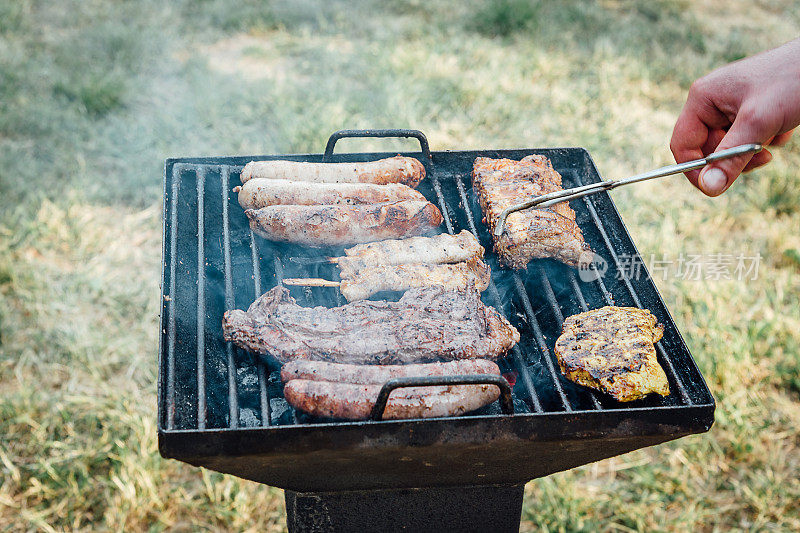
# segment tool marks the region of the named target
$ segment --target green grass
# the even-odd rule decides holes
[[[163,530],[282,530],[284,515],[281,491],[161,459],[157,452],[155,396],[163,159],[173,156],[321,151],[328,134],[340,128],[413,127],[426,131],[433,149],[578,145],[590,150],[603,176],[621,176],[670,162],[669,135],[691,81],[714,67],[792,38],[800,32],[800,10],[795,2],[517,2],[316,2],[137,2],[0,0],[0,436],[0,530]],[[719,403],[713,431],[530,482],[523,514],[524,530],[797,530],[800,526],[800,440],[800,251],[799,144],[776,149],[772,165],[744,178],[720,199],[706,199],[677,177],[613,193],[642,254],[759,253],[763,256],[758,280],[694,282],[670,279],[656,281]],[[342,150],[410,147],[403,141],[342,141]]]

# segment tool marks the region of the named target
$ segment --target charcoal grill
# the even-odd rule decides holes
[[[255,298],[287,277],[337,277],[336,268],[314,258],[341,255],[342,247],[318,250],[267,241],[253,234],[232,190],[244,165],[251,160],[283,159],[316,162],[371,161],[397,153],[333,153],[337,140],[347,137],[406,137],[418,139],[421,151],[403,154],[418,158],[426,167],[427,177],[417,189],[442,210],[445,230],[452,233],[468,228],[491,251],[491,238],[471,186],[471,170],[475,157],[520,159],[534,153],[549,157],[569,188],[601,180],[589,153],[581,148],[445,151],[431,152],[424,134],[415,130],[345,130],[331,136],[323,154],[168,159],[165,168],[164,238],[158,399],[159,409],[159,449],[163,456],[285,489],[290,530],[424,527],[435,522],[437,529],[513,529],[518,526],[525,481],[690,434],[707,431],[713,423],[715,402],[645,267],[638,278],[626,278],[623,261],[639,260],[638,252],[607,192],[571,202],[587,243],[608,263],[605,275],[584,283],[573,269],[552,260],[536,260],[520,273],[500,267],[494,254],[486,253],[493,275],[483,300],[501,311],[521,332],[521,341],[500,364],[502,371],[517,378],[512,390],[514,414],[504,414],[498,402],[468,416],[418,420],[354,422],[314,419],[294,411],[283,399],[277,364],[224,342],[220,325],[225,309],[247,308]],[[610,304],[648,308],[666,328],[656,355],[669,378],[671,394],[624,404],[563,379],[552,350],[565,316]],[[339,291],[329,288],[294,288],[291,292],[301,305],[343,305]]]

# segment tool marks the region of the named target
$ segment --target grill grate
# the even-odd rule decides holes
[[[639,260],[638,253],[607,193],[571,202],[587,242],[608,264],[604,277],[585,283],[574,270],[553,260],[535,261],[522,273],[500,268],[495,254],[486,252],[493,279],[483,297],[519,329],[522,339],[499,364],[502,372],[515,372],[514,415],[503,415],[497,402],[465,417],[418,420],[351,422],[316,419],[294,411],[284,399],[277,362],[255,356],[222,340],[221,321],[226,309],[243,309],[285,277],[338,278],[338,268],[318,258],[343,254],[342,246],[319,249],[271,242],[254,235],[232,189],[239,181],[243,165],[254,159],[286,159],[302,161],[362,161],[391,157],[397,153],[332,154],[334,140],[343,136],[386,135],[416,136],[423,152],[410,154],[425,164],[428,176],[417,189],[441,208],[446,232],[472,231],[488,251],[492,243],[470,181],[475,157],[506,157],[517,160],[536,152],[548,156],[570,187],[600,180],[590,156],[582,149],[500,150],[429,152],[423,134],[409,130],[341,132],[333,135],[324,154],[167,160],[165,172],[163,300],[159,368],[159,444],[162,455],[294,491],[328,491],[516,483],[711,428],[715,403],[678,331],[645,269],[639,279],[622,277],[623,257]],[[650,309],[665,327],[664,337],[657,345],[657,355],[668,376],[672,394],[624,404],[563,379],[552,349],[566,316],[608,304],[636,306]],[[343,305],[340,292],[328,288],[290,288],[299,305]]]
[[[231,188],[238,183],[242,165],[219,163],[173,163],[171,170],[169,202],[165,208],[169,215],[171,260],[165,269],[165,305],[166,357],[163,425],[167,430],[247,427],[321,422],[294,413],[282,397],[277,370],[231,344],[221,341],[221,315],[227,309],[246,308],[256,297],[277,284],[285,275],[335,277],[335,269],[313,260],[311,251],[296,246],[271,243],[253,234]],[[493,254],[486,252],[494,273],[484,300],[507,316],[522,333],[522,340],[501,364],[501,369],[519,374],[514,393],[517,412],[539,413],[693,405],[692,392],[699,402],[710,399],[687,389],[661,341],[657,345],[658,360],[666,369],[673,393],[667,398],[652,398],[625,405],[562,379],[552,348],[565,316],[609,304],[643,306],[630,279],[616,274],[622,271],[620,257],[598,214],[597,197],[586,197],[573,204],[585,235],[592,248],[610,263],[607,275],[587,284],[578,280],[574,270],[550,260],[536,261],[523,274],[500,268]],[[447,232],[456,233],[463,228],[472,231],[488,250],[492,250],[489,230],[475,219],[481,215],[469,181],[469,169],[439,171],[436,166],[419,190],[441,207]],[[324,288],[300,288],[292,291],[302,305],[341,305],[343,301],[338,291]],[[576,169],[558,168],[568,186],[587,183]],[[678,335],[668,320],[666,337]],[[498,411],[495,405],[476,414],[492,414]],[[194,310],[194,324],[185,312],[185,308]]]

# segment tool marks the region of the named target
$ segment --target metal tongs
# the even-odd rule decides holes
[[[510,207],[502,211],[495,224],[494,235],[501,236],[507,216],[511,213],[533,207],[538,208],[544,208],[561,202],[568,201],[599,192],[613,189],[621,186],[684,172],[703,167],[711,162],[749,153],[759,153],[762,149],[762,145],[753,143],[738,146],[710,154],[704,158],[673,165],[666,166],[627,178],[616,180],[608,180],[541,195],[530,200]]]

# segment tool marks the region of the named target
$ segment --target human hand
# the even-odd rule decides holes
[[[713,152],[748,143],[757,143],[775,146],[785,144],[791,136],[793,128],[800,124],[800,38],[779,47],[722,67],[692,83],[687,100],[674,128],[670,147],[677,163],[701,158]],[[771,153],[765,149],[754,155],[749,154],[711,163],[701,170],[694,170],[686,173],[687,178],[706,195],[715,196],[722,194],[740,174],[768,163],[772,158]]]

